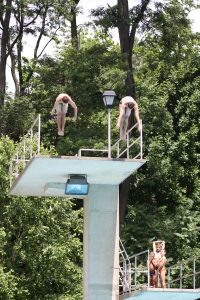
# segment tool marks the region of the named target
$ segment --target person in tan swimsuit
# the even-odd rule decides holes
[[[56,99],[53,107],[51,111],[51,114],[57,113],[57,121],[58,131],[58,135],[62,136],[64,135],[65,123],[66,122],[65,117],[68,110],[68,104],[70,104],[74,110],[74,117],[71,119],[75,122],[77,118],[77,107],[75,103],[69,95],[64,93],[62,93],[58,95]]]
[[[119,115],[117,125],[118,128],[120,128],[120,138],[123,140],[127,139],[126,138],[126,132],[127,132],[129,116],[130,116],[132,110],[134,109],[134,112],[138,127],[139,132],[141,129],[141,123],[139,115],[139,111],[137,102],[131,97],[130,96],[126,96],[121,99],[119,106]]]

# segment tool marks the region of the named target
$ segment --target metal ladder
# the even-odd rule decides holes
[[[131,292],[131,264],[127,253],[125,249],[121,240],[120,238],[119,241],[119,254],[120,258],[119,269],[119,285],[122,290],[123,293]]]

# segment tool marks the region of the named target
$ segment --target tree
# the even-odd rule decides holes
[[[76,203],[69,200],[64,202],[62,198],[54,198],[12,197],[7,195],[9,184],[8,170],[13,151],[13,142],[7,137],[1,137],[0,142],[0,180],[1,184],[0,207],[0,276],[1,280],[0,285],[0,297],[5,300],[18,299],[59,299],[59,297],[65,297],[62,299],[80,299],[82,294],[82,232],[83,228],[82,219],[82,209],[76,209]]]
[[[135,50],[137,58],[137,68],[136,68],[138,92],[140,96],[144,124],[145,156],[149,162],[140,172],[138,178],[132,183],[128,214],[124,227],[124,236],[128,248],[135,252],[139,252],[152,246],[152,241],[158,238],[165,239],[167,243],[167,251],[169,259],[175,261],[189,257],[188,253],[199,254],[199,194],[199,161],[198,157],[199,141],[199,92],[198,88],[199,80],[199,36],[192,33],[184,12],[178,4],[174,3],[171,7],[166,7],[156,15],[156,24],[144,40],[140,42]],[[173,28],[168,25],[173,22]]]
[[[9,41],[9,28],[11,16],[11,14],[12,0],[7,0],[4,6],[4,1],[0,1],[0,16],[1,28],[2,32],[0,42],[1,40],[0,63],[0,106],[3,105],[4,101],[5,90],[6,82],[6,72],[7,52],[7,45]]]
[[[29,1],[17,1],[7,0],[7,2],[2,1],[1,7],[2,7],[0,19],[1,19],[1,26],[2,36],[1,40],[0,81],[0,89],[1,99],[0,104],[4,103],[6,79],[6,62],[9,55],[11,59],[11,71],[15,85],[16,93],[15,91],[16,96],[23,95],[26,93],[30,80],[33,75],[38,59],[39,59],[48,45],[53,40],[57,42],[58,40],[58,34],[62,28],[66,26],[66,21],[71,20],[71,29],[72,41],[77,41],[76,14],[75,8],[79,1],[61,1],[63,0],[55,1],[40,1],[36,0],[29,3]],[[35,40],[33,59],[23,61],[23,48],[24,38],[31,35]],[[46,39],[45,43],[42,46],[42,42],[45,37]],[[9,23],[12,17],[12,24]],[[18,76],[15,74],[17,69]]]
[[[80,1],[81,0],[77,0],[73,1],[73,2],[71,6],[71,16],[72,14],[71,21],[71,38],[72,44],[77,50],[78,48],[78,41],[77,24],[76,17],[77,15],[76,8],[78,4]]]
[[[96,10],[93,10],[93,15],[98,19],[94,22],[98,25],[103,25],[106,31],[111,27],[118,27],[122,58],[125,74],[124,93],[137,99],[137,96],[135,80],[135,68],[133,68],[134,49],[136,40],[136,35],[139,31],[144,34],[146,30],[150,29],[150,24],[154,24],[151,26],[156,29],[155,23],[152,22],[159,16],[164,16],[166,8],[173,10],[175,7],[177,11],[181,12],[182,20],[187,24],[188,22],[186,18],[188,10],[192,7],[194,1],[182,1],[182,5],[172,0],[163,4],[159,1],[155,1],[155,10],[149,9],[148,6],[150,2],[149,0],[141,0],[140,4],[130,9],[129,8],[128,0],[118,0],[117,5],[113,7],[108,6],[108,9],[100,8]],[[130,184],[132,179],[129,176],[120,186],[120,223],[123,223],[126,212],[127,203],[129,194]],[[165,30],[170,25],[166,22]],[[174,23],[180,18],[176,19],[174,14]],[[163,39],[169,35],[162,35]],[[133,114],[131,120],[134,120]],[[133,125],[132,121],[129,126]]]

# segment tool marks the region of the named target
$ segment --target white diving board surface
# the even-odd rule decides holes
[[[120,300],[200,300],[200,291],[199,289],[195,290],[185,289],[171,289],[173,288],[166,289],[156,288],[158,289],[150,288],[149,289],[140,291],[133,292],[133,293],[121,296],[120,295]]]
[[[121,183],[143,165],[147,161],[142,159],[122,159],[91,157],[60,156],[62,157],[38,155],[30,160],[24,169],[15,181],[11,188],[9,193],[10,195],[31,196],[56,196],[67,197],[65,194],[65,186],[67,179],[70,174],[83,174],[87,176],[87,180],[89,184],[114,185],[118,185]]]

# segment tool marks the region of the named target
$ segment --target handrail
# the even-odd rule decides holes
[[[122,260],[120,260],[120,269],[119,267],[120,275],[120,286],[122,289],[122,293],[124,294],[143,287],[149,287],[150,284],[149,267],[146,262],[149,258],[149,250],[146,250],[136,254],[132,256],[128,256],[128,255],[120,239],[120,252]],[[147,278],[147,284],[144,282],[140,283],[137,278],[141,275],[139,274],[146,274]],[[142,258],[142,265],[141,267],[141,263],[140,258]],[[125,253],[125,255],[121,254]],[[131,283],[134,282],[134,284]]]
[[[120,280],[119,286],[122,287],[124,293],[127,292],[131,292],[131,264],[127,253],[121,240],[120,238],[119,241],[120,242],[119,249],[119,253],[121,257],[122,260],[120,260],[119,269],[119,282]]]
[[[15,180],[19,175],[20,173],[25,167],[32,157],[40,153],[41,125],[41,118],[40,113],[34,121],[31,127],[19,143],[16,149],[16,151],[11,159],[10,164],[10,187],[12,186],[13,180],[13,176]]]
[[[82,148],[78,150],[78,157],[81,157],[82,151],[93,152],[108,152],[108,149],[94,149],[96,148],[92,149]]]
[[[135,159],[139,157],[140,157],[141,160],[143,157],[143,142],[142,125],[142,120],[140,120],[141,124],[140,136],[137,138],[130,144],[130,134],[133,130],[133,129],[137,127],[137,123],[132,126],[128,131],[127,129],[126,136],[126,148],[120,152],[120,142],[123,141],[125,141],[120,138],[113,146],[112,144],[111,150],[117,148],[117,158],[119,158],[125,153],[127,153],[127,158],[129,158],[129,149],[132,148],[133,145],[138,144],[140,145],[140,152],[133,158]]]
[[[197,265],[196,264],[197,260],[200,263],[200,256],[195,256],[193,257],[188,259],[184,261],[180,262],[175,265],[168,267],[168,281],[167,285],[169,289],[173,283],[179,282],[179,287],[180,289],[183,288],[183,281],[186,277],[187,278],[191,277],[192,281],[191,286],[192,284],[193,289],[196,289],[196,275],[200,274],[200,265],[199,266],[199,270],[196,269]],[[188,265],[191,261],[192,263],[192,272],[184,274],[185,267],[189,267]],[[175,270],[179,271],[179,276],[176,278],[171,278],[172,276],[172,271],[176,271]],[[200,286],[199,287],[200,289]]]
[[[124,278],[128,278],[131,279],[127,282],[124,282],[124,286],[122,285],[122,293],[124,294],[128,292],[134,291],[146,287],[150,287],[150,276],[149,267],[147,263],[145,263],[149,260],[149,256],[150,250],[146,250],[131,256],[124,256],[122,260],[123,260],[123,266],[125,266],[124,270],[120,270],[120,274],[123,274]],[[173,286],[177,284],[179,289],[186,288],[191,288],[190,285],[194,289],[200,289],[200,280],[198,280],[198,288],[197,285],[197,275],[200,275],[200,256],[195,256],[184,261],[178,263],[167,268],[168,275],[167,276],[167,288],[171,288]],[[145,277],[140,275],[145,273],[147,277],[147,281],[145,283]],[[186,287],[184,287],[184,279],[188,279],[187,282]],[[127,264],[133,266],[128,271]],[[192,283],[188,282],[189,278],[192,278]],[[178,271],[178,275],[176,272],[173,275],[173,271]],[[141,257],[142,261],[138,262]],[[190,267],[189,263],[192,263]],[[197,267],[199,268],[197,271]],[[129,284],[127,287],[127,283]],[[187,270],[187,272],[184,271]]]
[[[117,155],[116,158],[120,158],[124,153],[127,153],[127,157],[129,160],[130,156],[129,150],[136,144],[138,144],[140,148],[140,149],[139,153],[132,159],[136,159],[138,158],[142,159],[143,157],[143,143],[142,124],[142,119],[141,121],[141,128],[139,137],[138,137],[132,141],[130,135],[133,130],[133,129],[137,127],[137,123],[135,124],[127,131],[126,136],[126,148],[120,152],[120,142],[123,141],[121,138],[111,146],[111,153],[116,147],[117,151]],[[78,157],[81,157],[83,151],[88,152],[109,152],[108,149],[98,149],[92,148],[86,149],[88,148],[82,148],[78,150]]]

